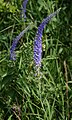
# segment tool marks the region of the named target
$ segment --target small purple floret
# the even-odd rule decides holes
[[[43,30],[46,25],[51,19],[51,18],[57,14],[60,10],[59,8],[57,11],[51,14],[43,20],[43,22],[39,25],[38,30],[36,34],[36,36],[34,42],[34,60],[35,66],[40,67],[41,66],[42,52],[42,36]]]

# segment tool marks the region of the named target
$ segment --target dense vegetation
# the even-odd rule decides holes
[[[20,0],[0,0],[0,120],[54,120],[72,120],[72,17],[71,19],[72,13],[72,1],[70,0],[28,0],[26,15],[27,17],[25,22],[23,18],[21,18],[21,11],[22,1]],[[42,20],[52,13],[60,7],[61,7],[60,13],[51,20],[47,25],[44,30],[42,40],[43,53],[42,56],[41,77],[39,76],[35,76],[35,73],[33,59],[33,45],[37,29]],[[10,60],[10,48],[12,44],[13,38],[15,38],[20,32],[26,28],[30,23],[31,25],[29,29],[19,41],[19,42],[16,48],[16,57],[17,55],[16,61],[14,61]]]

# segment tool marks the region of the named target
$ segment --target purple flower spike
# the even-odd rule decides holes
[[[26,11],[26,7],[28,0],[24,0],[22,6],[22,13],[24,18],[26,18],[26,13],[25,15]]]
[[[12,45],[10,49],[10,59],[15,61],[16,59],[16,57],[15,50],[18,42],[24,34],[25,33],[28,31],[31,26],[31,24],[26,28],[24,28],[26,29],[22,31],[13,41]]]
[[[22,37],[24,33],[24,29],[13,41],[10,51],[10,59],[12,60],[16,60],[15,50],[18,42],[21,37]]]
[[[40,67],[41,65],[42,51],[42,36],[43,30],[46,25],[51,19],[51,18],[57,14],[60,10],[59,8],[58,10],[51,14],[46,18],[43,20],[43,22],[39,25],[38,30],[36,34],[36,36],[34,42],[34,60],[35,66]]]

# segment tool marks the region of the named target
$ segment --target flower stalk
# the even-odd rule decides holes
[[[42,51],[42,38],[43,30],[46,25],[51,19],[51,18],[57,14],[60,10],[59,8],[58,10],[51,14],[43,20],[41,24],[39,25],[36,35],[34,42],[34,60],[35,66],[38,67],[36,68],[41,67]]]

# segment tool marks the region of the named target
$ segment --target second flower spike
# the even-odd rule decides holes
[[[26,17],[26,7],[28,0],[24,0],[22,6],[22,13],[25,20]]]

